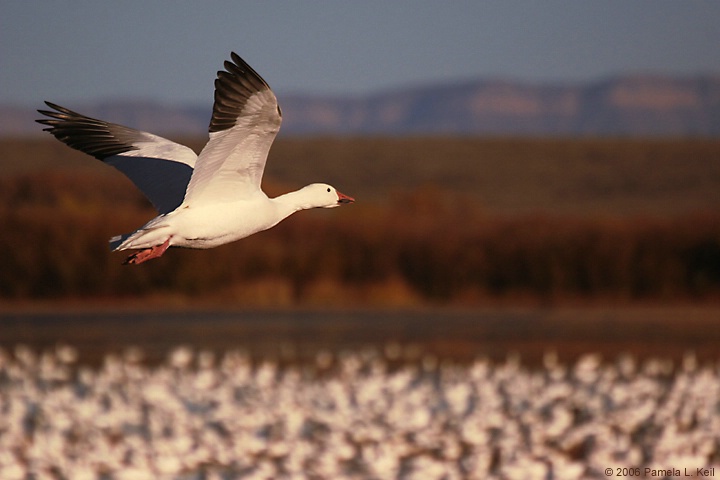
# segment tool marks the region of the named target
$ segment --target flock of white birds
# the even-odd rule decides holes
[[[480,359],[468,364],[449,364],[428,356],[412,364],[402,363],[403,347],[394,344],[381,351],[319,353],[314,364],[283,364],[273,361],[254,361],[239,350],[220,355],[179,347],[160,365],[146,366],[137,351],[107,356],[102,367],[80,365],[75,349],[63,346],[40,354],[19,346],[13,352],[0,351],[0,479],[144,480],[297,479],[576,479],[620,477],[671,478],[675,469],[695,474],[697,468],[714,468],[720,475],[720,364],[699,364],[691,355],[678,363],[660,360],[637,361],[625,356],[607,363],[590,354],[566,365],[549,353],[539,367],[528,368],[512,356],[502,363]]]

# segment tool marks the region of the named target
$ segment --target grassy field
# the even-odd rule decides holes
[[[360,201],[392,201],[397,194],[424,190],[439,190],[438,194],[470,197],[473,202],[490,213],[542,212],[589,214],[587,213],[669,215],[698,210],[718,210],[720,206],[720,140],[555,139],[393,138],[280,138],[272,149],[266,172],[266,181],[269,191],[280,191],[316,181],[327,181],[357,196]],[[114,171],[52,139],[43,140],[5,140],[0,142],[0,177],[51,171],[72,175],[81,173],[120,180]],[[199,152],[205,139],[178,139]]]
[[[357,139],[289,140],[278,143],[273,164],[269,165],[269,176],[287,181],[310,181],[315,172],[326,172],[331,180],[356,193],[358,197],[383,198],[396,191],[413,191],[423,187],[440,189],[445,194],[467,195],[488,213],[543,212],[586,214],[592,212],[615,214],[641,213],[668,214],[701,208],[718,209],[720,202],[720,141],[605,140],[473,139],[418,138],[414,139]]]
[[[141,268],[120,267],[123,255],[107,253],[107,237],[135,229],[155,214],[130,182],[113,169],[54,140],[5,140],[0,143],[0,248],[7,253],[0,261],[0,297],[10,301],[21,299],[173,295],[220,299],[245,304],[283,306],[310,304],[415,305],[419,303],[481,304],[519,298],[540,302],[583,299],[713,301],[720,295],[720,140],[639,140],[597,139],[350,138],[280,139],[272,150],[264,188],[273,195],[316,181],[327,181],[357,199],[356,205],[334,211],[303,212],[272,230],[234,244],[209,251],[177,250]],[[186,141],[197,151],[203,140]]]

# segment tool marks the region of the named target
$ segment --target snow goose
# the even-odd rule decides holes
[[[281,124],[281,112],[274,94],[264,79],[233,51],[230,60],[224,63],[225,71],[219,71],[215,83],[214,106],[209,128],[209,140],[198,156],[189,148],[158,136],[120,125],[88,117],[49,102],[44,103],[53,110],[37,110],[47,117],[36,121],[49,127],[44,129],[69,146],[88,154],[118,169],[132,181],[154,205],[159,215],[134,232],[113,237],[110,241],[113,251],[132,249],[140,250],[127,258],[125,264],[138,264],[160,256],[171,246],[205,249],[232,242],[272,227],[296,211],[312,208],[330,208],[355,201],[327,184],[317,183],[275,198],[269,198],[261,189],[261,181],[269,150]]]

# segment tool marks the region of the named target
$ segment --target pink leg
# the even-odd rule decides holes
[[[170,237],[161,245],[159,245],[139,251],[129,256],[123,263],[124,265],[131,264],[139,264],[149,260],[155,258],[162,256],[169,247]]]

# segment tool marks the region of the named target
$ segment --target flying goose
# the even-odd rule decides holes
[[[118,169],[130,179],[152,203],[159,215],[134,232],[113,237],[110,241],[112,251],[138,249],[123,263],[138,264],[163,255],[170,246],[206,249],[232,242],[270,228],[297,211],[312,208],[332,208],[355,201],[325,183],[316,183],[271,199],[261,190],[261,181],[270,147],[281,125],[281,112],[274,94],[264,79],[233,51],[230,60],[224,63],[225,71],[218,71],[215,82],[214,105],[209,128],[209,140],[198,156],[189,148],[158,136],[120,125],[88,117],[52,103],[44,102],[53,110],[37,110],[47,117],[36,121],[48,127],[44,129],[68,146],[88,154]]]

